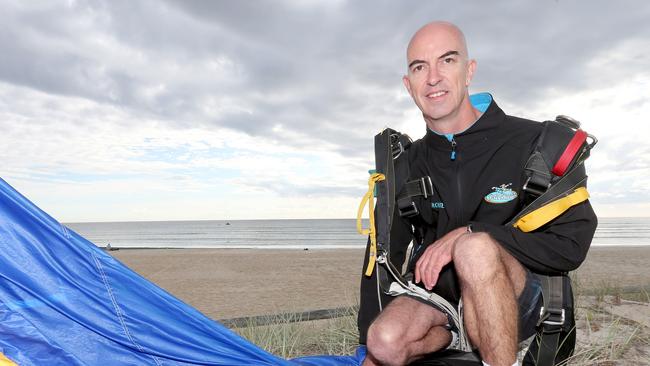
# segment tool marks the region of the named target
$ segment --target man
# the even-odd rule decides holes
[[[413,144],[409,151],[410,179],[428,175],[433,181],[434,197],[419,203],[420,209],[430,212],[424,236],[426,248],[421,250],[413,268],[415,282],[429,290],[453,292],[453,282],[441,279],[451,273],[459,284],[463,302],[464,324],[471,342],[478,350],[485,365],[515,365],[518,341],[533,335],[541,304],[540,287],[530,272],[553,273],[574,270],[584,260],[596,227],[596,218],[588,202],[576,205],[542,229],[528,234],[504,225],[518,213],[522,206],[523,168],[541,131],[541,124],[505,115],[487,93],[470,99],[468,87],[476,69],[476,61],[469,59],[464,35],[455,25],[444,22],[434,22],[424,26],[412,37],[407,50],[408,73],[403,78],[404,85],[421,111],[427,127],[427,136]],[[398,296],[374,320],[359,318],[363,341],[368,323],[372,322],[367,332],[368,355],[363,365],[402,365],[449,346],[455,336],[448,330],[446,316],[432,306],[408,296]],[[391,233],[392,245],[405,245],[411,240],[410,223],[396,222]],[[364,303],[362,282],[362,311]]]

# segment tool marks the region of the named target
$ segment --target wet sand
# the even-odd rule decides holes
[[[310,250],[187,249],[122,249],[109,253],[143,276],[214,319],[332,308],[356,304],[363,253],[362,249]],[[614,287],[650,287],[650,247],[593,247],[584,263],[575,274],[579,286],[584,290],[594,289],[605,286]]]

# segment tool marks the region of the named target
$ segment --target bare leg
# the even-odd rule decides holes
[[[517,298],[525,286],[526,272],[522,265],[486,233],[476,233],[462,236],[457,240],[453,255],[453,260],[461,282],[461,288],[465,312],[465,325],[471,341],[479,350],[484,361],[493,366],[505,365],[510,366],[515,362],[517,349],[518,313]]]
[[[405,296],[401,296],[392,301],[372,324],[368,331],[368,355],[364,361],[363,365],[403,365],[413,361],[427,354],[441,349],[447,346],[451,340],[451,333],[443,327],[447,324],[447,317],[431,306]]]

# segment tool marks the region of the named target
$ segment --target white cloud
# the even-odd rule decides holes
[[[2,177],[63,221],[165,219],[351,217],[366,186],[367,170],[373,166],[372,137],[386,125],[420,138],[426,130],[420,114],[401,84],[404,48],[410,34],[433,14],[459,22],[466,28],[474,56],[480,58],[475,90],[490,90],[507,113],[542,120],[564,113],[583,121],[585,129],[601,139],[589,163],[592,200],[602,215],[619,215],[623,206],[630,215],[648,215],[650,204],[649,102],[650,74],[647,70],[650,33],[643,6],[620,19],[606,18],[597,41],[586,25],[612,11],[606,2],[587,10],[566,2],[535,5],[535,11],[505,2],[493,5],[517,13],[503,29],[504,18],[486,18],[472,6],[459,5],[454,8],[416,2],[329,2],[275,3],[272,10],[267,3],[121,2],[6,3],[0,18],[8,32],[0,38],[0,129],[0,153],[4,158]]]

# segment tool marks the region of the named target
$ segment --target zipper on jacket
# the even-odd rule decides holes
[[[455,140],[452,135],[452,137],[450,141],[452,150],[451,151],[450,156],[450,160],[455,161],[456,159],[456,146],[457,144]]]
[[[461,181],[460,177],[461,167],[460,161],[457,161],[457,153],[456,149],[457,145],[453,134],[445,134],[445,136],[451,145],[450,160],[455,162],[455,167],[457,202],[458,211],[457,220],[457,226],[460,226],[462,223],[463,214],[462,197],[462,188]]]
[[[457,150],[456,152],[457,143],[452,135],[449,140],[451,147],[450,160],[455,162],[456,183],[457,203],[458,210],[457,221],[457,226],[460,226],[462,222],[463,214],[462,184],[461,183],[461,162],[456,160],[457,158]]]
[[[457,201],[458,207],[457,226],[461,226],[463,222],[463,200],[461,178],[461,167],[460,162],[456,162],[456,178],[457,188],[456,186],[457,192]]]

